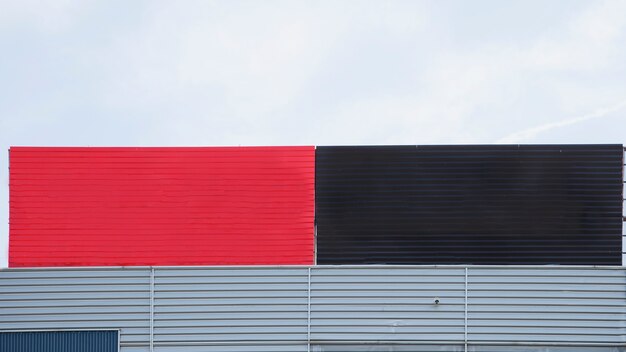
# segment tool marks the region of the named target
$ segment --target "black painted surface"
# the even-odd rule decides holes
[[[317,147],[316,158],[316,207],[318,264],[576,264],[621,265],[623,145],[495,145],[491,146],[409,146]]]

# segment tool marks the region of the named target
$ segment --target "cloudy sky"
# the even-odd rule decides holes
[[[339,1],[48,1],[0,0],[0,145],[4,147],[26,145],[61,146],[171,146],[256,145],[560,143],[626,143],[626,1]],[[0,266],[6,266],[8,219],[8,161],[6,152],[0,154]]]

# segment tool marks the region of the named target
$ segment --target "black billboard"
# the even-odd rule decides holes
[[[565,264],[621,265],[623,165],[623,145],[489,145],[459,146],[370,146],[316,147],[316,198],[317,264]]]

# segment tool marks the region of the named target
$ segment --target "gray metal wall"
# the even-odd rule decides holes
[[[150,269],[108,269],[70,270],[6,269],[0,271],[0,330],[69,329],[121,329],[120,341],[123,346],[130,347],[134,345],[149,345],[150,295]]]
[[[571,344],[582,350],[612,346],[607,351],[624,351],[626,344],[626,267],[595,267],[377,266],[319,266],[315,267],[190,267],[63,269],[10,269],[0,271],[0,330],[67,329],[121,329],[121,344],[123,352],[168,351],[380,351],[510,351],[532,351],[538,345],[546,346],[542,351],[574,350]]]
[[[172,268],[154,269],[154,343],[157,351],[305,351],[307,346],[308,268],[267,268],[257,267],[239,268],[217,267],[215,268]]]

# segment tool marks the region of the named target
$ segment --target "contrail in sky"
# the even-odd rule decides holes
[[[496,141],[496,143],[503,144],[513,144],[529,140],[540,134],[550,130],[559,128],[590,120],[606,116],[607,115],[619,111],[626,107],[626,99],[610,107],[605,107],[588,114],[559,121],[545,124],[513,133],[502,138]]]

